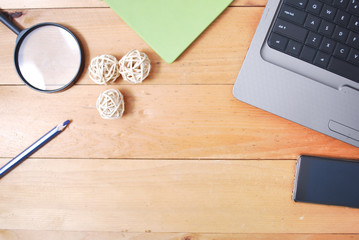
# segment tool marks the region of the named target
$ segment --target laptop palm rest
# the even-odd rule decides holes
[[[344,93],[353,97],[354,97],[358,98],[358,102],[359,100],[359,90],[349,86],[345,85],[341,87],[340,88],[339,90]]]

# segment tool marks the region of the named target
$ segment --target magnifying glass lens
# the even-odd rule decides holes
[[[45,25],[34,29],[26,35],[20,44],[15,60],[15,64],[18,66],[18,70],[23,79],[31,86],[40,90],[55,90],[63,88],[72,83],[79,73],[81,64],[81,49],[79,44],[75,37],[68,31],[61,27],[54,25]]]

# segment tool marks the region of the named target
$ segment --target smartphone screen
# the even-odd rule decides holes
[[[323,204],[345,206],[359,208],[359,161],[343,160],[337,159],[306,156],[300,156],[297,164],[293,192],[293,200],[297,202],[305,202]]]

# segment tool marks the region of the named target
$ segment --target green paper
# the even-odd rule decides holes
[[[110,7],[138,34],[151,46],[154,51],[168,63],[172,63],[210,24],[233,0],[105,0]]]

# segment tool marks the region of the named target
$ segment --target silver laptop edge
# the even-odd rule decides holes
[[[266,38],[279,4],[280,0],[269,0],[265,8],[248,52],[238,76],[233,89],[233,95],[239,100],[277,115],[312,129],[350,144],[359,147],[359,90],[359,84],[339,76],[326,71],[300,60],[272,49],[268,47]]]

